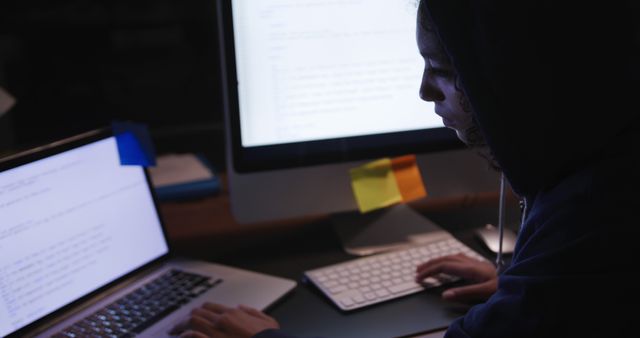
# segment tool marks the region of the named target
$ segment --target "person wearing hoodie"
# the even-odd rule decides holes
[[[640,293],[635,277],[638,273],[637,249],[640,238],[640,221],[637,216],[640,168],[637,157],[640,140],[637,94],[640,89],[640,59],[636,7],[631,1],[619,0],[572,3],[547,0],[531,1],[493,0],[421,0],[419,6],[417,41],[425,66],[420,95],[425,100],[435,102],[437,115],[471,147],[477,148],[504,176],[523,205],[522,222],[511,264],[499,272],[490,265],[479,263],[462,256],[451,256],[432,261],[417,267],[417,280],[441,272],[460,275],[476,283],[443,292],[443,297],[454,300],[481,301],[449,326],[446,337],[638,337],[635,315]],[[264,338],[289,337],[279,328],[276,320],[257,310],[244,307],[229,308],[216,304],[207,304],[193,311],[191,319],[175,330],[185,337],[249,337]]]

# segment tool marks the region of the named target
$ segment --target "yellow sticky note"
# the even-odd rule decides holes
[[[416,155],[407,155],[405,156],[397,157],[392,159],[392,168],[400,191],[404,202],[407,202],[428,196],[418,167],[416,161]]]
[[[392,168],[392,163],[390,159],[384,158],[367,164],[350,170],[351,181],[353,189],[360,211],[363,213],[388,206],[402,201],[402,197],[394,174]]]

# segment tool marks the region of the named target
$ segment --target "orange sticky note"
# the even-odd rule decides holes
[[[416,155],[405,155],[407,156],[396,157],[391,160],[393,170],[399,190],[402,196],[403,201],[408,202],[428,196],[419,170],[416,161]]]

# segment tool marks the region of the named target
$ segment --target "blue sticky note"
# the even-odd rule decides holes
[[[128,122],[112,122],[113,131],[116,138],[120,159],[121,165],[132,165],[148,167],[156,165],[155,152],[151,138],[147,128],[145,125]]]

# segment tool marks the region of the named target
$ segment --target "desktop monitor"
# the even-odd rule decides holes
[[[485,160],[465,149],[452,131],[443,127],[441,120],[434,112],[434,105],[420,100],[418,93],[424,65],[415,43],[417,0],[345,0],[329,1],[307,0],[219,0],[218,4],[226,131],[227,168],[232,211],[239,223],[246,223],[357,210],[350,182],[349,169],[376,158],[419,153],[418,160],[429,196],[443,196],[472,191],[496,191],[498,186],[497,175],[489,171]]]

